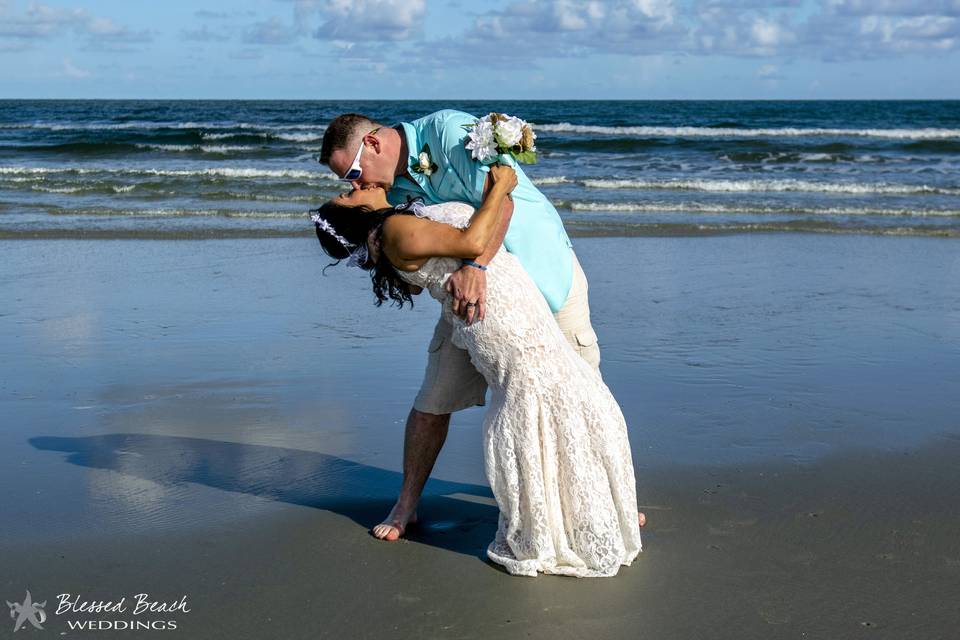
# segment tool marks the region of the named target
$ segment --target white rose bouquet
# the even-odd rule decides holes
[[[482,163],[491,163],[497,161],[502,156],[509,156],[521,163],[532,164],[537,162],[535,141],[536,137],[531,126],[522,119],[500,113],[492,112],[486,116],[480,118],[472,125],[464,125],[469,131],[465,144],[466,148],[472,152],[472,157]]]

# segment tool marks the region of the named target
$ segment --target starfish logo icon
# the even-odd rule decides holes
[[[38,629],[43,629],[42,624],[46,621],[47,617],[43,607],[46,607],[46,601],[39,603],[34,603],[28,589],[23,603],[16,603],[6,602],[10,609],[10,617],[15,620],[14,632],[18,631],[25,622],[28,622]]]

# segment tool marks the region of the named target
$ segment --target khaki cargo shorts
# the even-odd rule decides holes
[[[428,362],[421,388],[414,403],[414,408],[420,412],[441,415],[455,412],[473,406],[484,406],[487,387],[484,379],[471,363],[467,352],[453,345],[451,338],[453,326],[441,317],[437,324],[428,348]],[[561,310],[554,315],[564,335],[573,348],[595,369],[599,369],[600,353],[596,335],[591,325],[588,298],[588,282],[574,253],[573,258],[573,280],[569,296]]]

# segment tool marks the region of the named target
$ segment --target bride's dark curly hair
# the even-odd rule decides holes
[[[334,232],[349,243],[352,247],[346,247],[319,223],[315,223],[316,233],[322,249],[329,256],[337,261],[325,267],[333,266],[345,259],[359,246],[366,244],[371,231],[374,231],[375,243],[379,245],[381,241],[383,222],[392,215],[412,213],[405,207],[375,209],[365,206],[344,206],[332,201],[312,211],[328,222]],[[408,283],[401,279],[382,250],[375,262],[370,256],[364,263],[359,265],[364,271],[369,271],[376,300],[375,305],[380,306],[387,300],[401,308],[408,301],[413,307],[413,301]]]

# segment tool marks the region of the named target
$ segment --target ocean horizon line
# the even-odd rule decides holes
[[[172,98],[153,97],[0,97],[0,102],[57,102],[122,102],[139,101],[162,102],[318,102],[322,103],[343,102],[364,103],[442,102],[446,101],[464,103],[515,102],[548,103],[558,102],[573,103],[605,102],[644,103],[681,102],[688,103],[753,102],[773,103],[880,102],[898,103],[921,102],[960,102],[960,97],[950,98],[769,98],[559,98],[505,98],[501,97],[481,98],[305,98],[231,98],[185,97]]]

